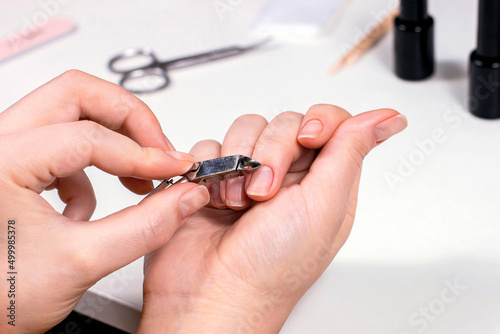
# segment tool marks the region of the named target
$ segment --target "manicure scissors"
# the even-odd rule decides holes
[[[111,59],[108,64],[109,71],[123,75],[119,84],[128,90],[133,93],[145,93],[157,91],[168,86],[170,82],[170,79],[167,72],[172,69],[185,67],[208,62],[241,54],[248,51],[255,49],[271,40],[268,38],[247,46],[233,46],[193,55],[165,61],[160,61],[155,54],[152,49],[146,47],[140,48],[132,48],[124,51]]]
[[[180,176],[179,180],[170,179],[162,181],[154,190],[149,193],[146,197],[150,196],[175,184],[186,182],[192,182],[200,184],[208,184],[243,176],[252,173],[262,165],[259,162],[243,155],[234,155],[198,162],[194,164],[191,170]]]

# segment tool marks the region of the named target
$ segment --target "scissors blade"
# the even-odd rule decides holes
[[[250,44],[246,46],[240,47],[243,51],[247,51],[258,48],[272,41],[273,39],[273,38],[269,36],[267,37],[254,43]]]
[[[211,51],[181,58],[165,62],[161,64],[169,69],[173,69],[182,68],[208,62],[214,61],[225,58],[230,57],[241,54],[245,52],[253,50],[262,46],[273,40],[269,37],[259,41],[246,46],[232,46]]]

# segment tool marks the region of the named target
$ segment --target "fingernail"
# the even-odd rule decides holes
[[[300,133],[298,138],[300,139],[304,138],[311,139],[317,138],[321,133],[323,129],[323,124],[318,120],[311,120],[303,127]]]
[[[199,186],[195,188],[188,191],[182,195],[179,201],[179,209],[181,220],[187,218],[205,206],[209,202],[210,198],[209,193],[207,188],[203,186]]]
[[[167,144],[171,150],[175,150],[174,146],[173,146],[167,136],[164,134],[164,137]]]
[[[247,188],[247,194],[253,196],[259,196],[259,197],[267,195],[271,189],[272,184],[274,175],[273,176],[273,171],[270,167],[266,166],[262,166],[252,174],[250,182]]]
[[[194,162],[194,158],[192,155],[185,153],[177,151],[166,151],[167,154],[178,160]]]
[[[218,208],[222,208],[226,206],[221,197],[221,189],[220,182],[218,183],[213,183],[210,187],[210,191],[209,189],[210,194],[210,198],[212,205]]]
[[[400,132],[406,128],[408,124],[407,119],[404,115],[400,114],[396,116],[379,123],[374,129],[376,142],[379,143],[391,137]]]
[[[226,186],[225,197],[226,205],[232,208],[237,208],[246,206],[246,201],[247,197],[244,191],[245,181],[245,177],[240,177],[228,180]]]

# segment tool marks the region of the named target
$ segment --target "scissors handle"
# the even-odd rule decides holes
[[[152,67],[159,62],[157,58],[152,49],[145,47],[138,48],[130,48],[125,50],[108,61],[108,66],[109,70],[115,73],[123,74],[137,70]]]
[[[210,51],[167,61],[161,62],[150,48],[145,47],[141,48],[132,48],[124,51],[111,59],[108,63],[109,70],[115,73],[122,74],[120,85],[133,93],[145,93],[157,91],[169,85],[170,81],[166,71],[173,68],[182,68],[233,56],[243,53],[256,48],[270,41],[269,38],[247,46],[233,46]]]
[[[131,92],[135,94],[153,92],[168,86],[170,80],[165,69],[161,67],[155,53],[149,48],[143,47],[141,48],[131,48],[124,51],[111,59],[108,63],[108,67],[111,71],[122,75],[119,84]]]
[[[162,89],[168,86],[170,82],[170,78],[168,77],[167,73],[163,68],[157,67],[147,67],[133,70],[122,74],[122,77],[119,83],[122,87],[135,94],[148,93],[157,91]]]

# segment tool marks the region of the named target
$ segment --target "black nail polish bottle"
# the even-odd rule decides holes
[[[487,119],[493,119],[500,118],[500,0],[479,0],[478,42],[477,49],[473,51],[470,57],[469,76],[469,98],[468,103],[470,112],[479,117]]]
[[[402,79],[415,81],[424,79],[430,76],[434,71],[434,22],[432,17],[428,15],[427,6],[427,0],[401,0],[400,5],[400,14],[395,20],[395,71],[397,76]]]

